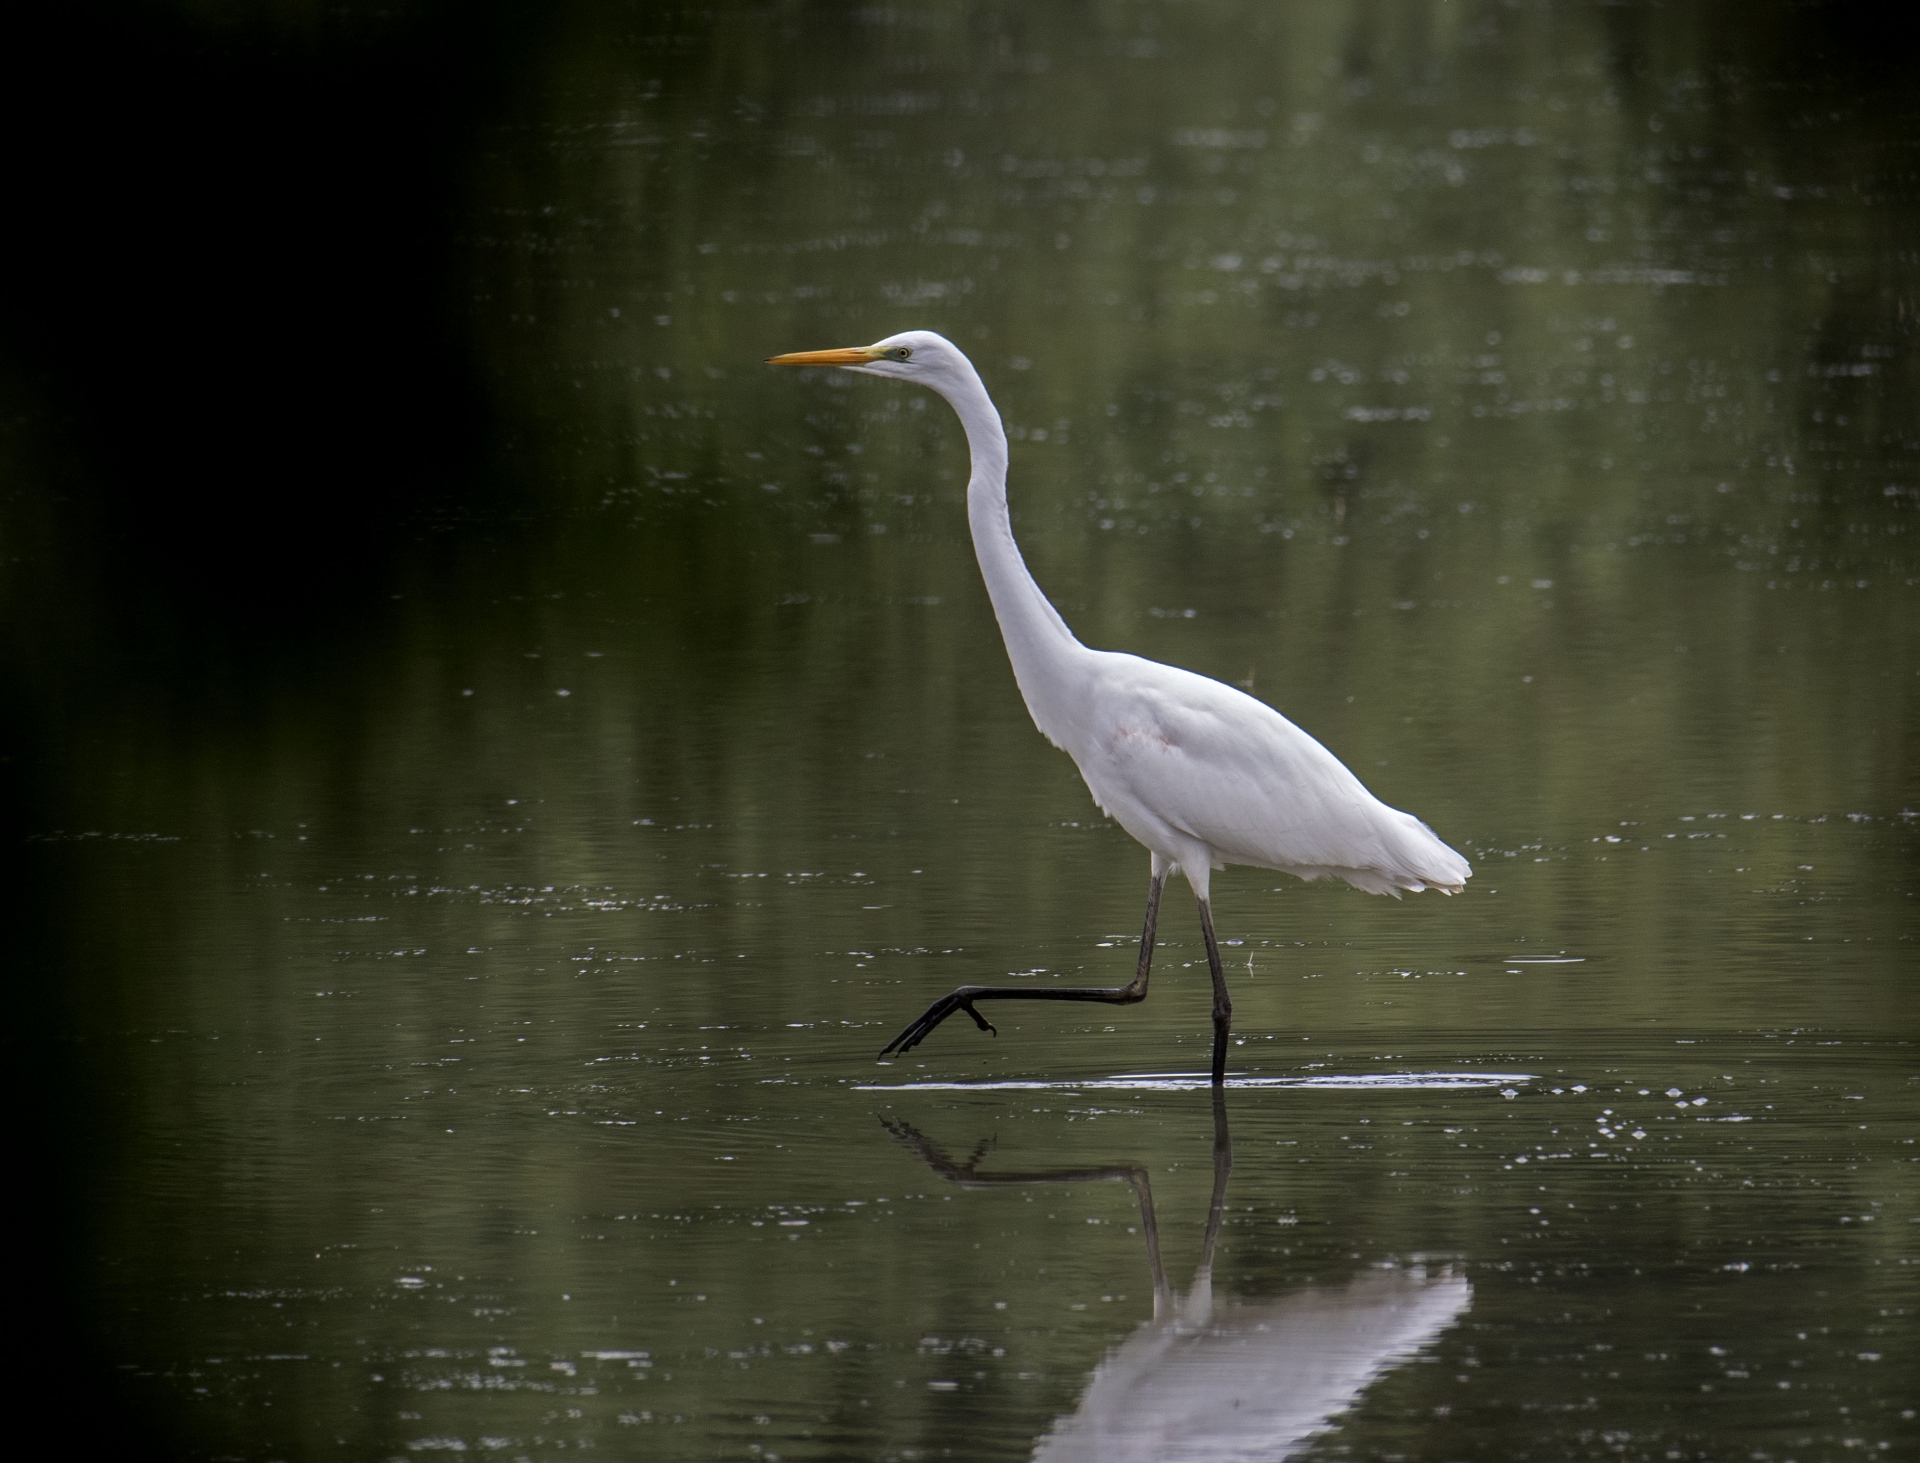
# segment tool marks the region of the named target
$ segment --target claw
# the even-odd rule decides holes
[[[997,1028],[989,1021],[980,1014],[971,1002],[965,1001],[959,1003],[960,1007],[973,1019],[978,1029],[985,1031],[997,1038]]]
[[[915,1019],[878,1054],[882,1058],[895,1054],[903,1055],[918,1045],[943,1021],[956,1010],[965,1010],[979,1028],[997,1037],[997,1028],[978,1012],[970,999],[956,994],[950,994],[935,1002],[921,1015]]]

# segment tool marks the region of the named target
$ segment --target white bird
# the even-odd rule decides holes
[[[1222,1084],[1232,1012],[1209,903],[1210,871],[1232,863],[1282,871],[1307,880],[1336,876],[1369,893],[1458,892],[1472,872],[1466,860],[1415,817],[1379,802],[1329,750],[1264,703],[1220,681],[1124,653],[1094,650],[1080,643],[1036,584],[1013,538],[1006,499],[1007,441],[1001,419],[972,363],[955,345],[932,331],[907,331],[867,346],[776,355],[769,364],[836,367],[929,387],[954,407],[967,437],[972,462],[967,498],[972,540],[1016,680],[1037,729],[1072,757],[1098,806],[1151,852],[1151,882],[1136,974],[1128,985],[1111,989],[962,986],[935,1002],[880,1053],[908,1052],[955,1010],[964,1010],[982,1031],[996,1030],[974,1007],[988,999],[1050,999],[1132,1004],[1146,997],[1160,894],[1169,872],[1179,868],[1197,897],[1213,986],[1213,1083]]]

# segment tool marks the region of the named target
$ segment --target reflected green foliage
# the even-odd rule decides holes
[[[942,403],[870,379],[762,370],[764,356],[931,327],[972,352],[1012,431],[1015,524],[1033,571],[1080,635],[1249,686],[1474,860],[1466,894],[1394,902],[1236,869],[1215,884],[1248,1074],[1471,1070],[1534,1074],[1513,1091],[1242,1091],[1214,1287],[1269,1300],[1429,1257],[1472,1278],[1472,1309],[1311,1445],[1314,1458],[1821,1457],[1911,1443],[1915,1103],[1910,1077],[1920,662],[1912,111],[1819,15],[1566,6],[1113,4],[565,6],[524,54],[466,161],[452,270],[489,401],[472,489],[415,518],[389,574],[317,650],[183,681],[33,644],[18,656],[47,750],[48,819],[31,848],[65,893],[54,915],[82,1060],[111,1114],[91,1192],[100,1326],[147,1408],[207,1456],[388,1456],[444,1447],[542,1459],[587,1442],[645,1458],[1023,1458],[1152,1304],[1135,1198],[1123,1185],[953,1187],[875,1119],[1015,1169],[1097,1164],[1151,1171],[1169,1272],[1192,1272],[1209,1201],[1211,1118],[1201,1094],[867,1090],[916,1079],[1063,1079],[1196,1068],[1207,1050],[1206,978],[1184,889],[1169,888],[1153,999],[1121,1013],[1010,1011],[995,1042],[952,1022],[909,1062],[875,1068],[871,1053],[931,997],[966,979],[1124,979],[1148,871],[1020,705],[965,538],[965,445]],[[9,583],[36,625],[63,564],[52,535]]]

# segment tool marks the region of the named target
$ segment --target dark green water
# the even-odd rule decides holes
[[[486,388],[447,507],[411,516],[320,641],[129,678],[47,641],[19,658],[45,752],[27,855],[54,889],[48,967],[74,1013],[59,1039],[106,1115],[82,1166],[83,1319],[142,1416],[208,1458],[552,1456],[589,1446],[644,1459],[1014,1459],[1043,1457],[1815,1459],[1902,1455],[1920,1442],[1915,919],[1920,702],[1915,129],[1911,100],[1817,14],[1475,5],[567,6],[518,55],[454,176],[456,306]],[[763,369],[772,352],[853,344],[921,326],[972,352],[1012,431],[1015,526],[1037,577],[1081,637],[1247,685],[1474,861],[1465,895],[1390,901],[1242,869],[1215,876],[1240,1038],[1223,1113],[1170,1075],[1205,1066],[1207,975],[1185,886],[1170,885],[1154,998],[1131,1010],[1003,1007],[997,1040],[956,1022],[892,1065],[872,1054],[934,995],[976,979],[1119,983],[1130,970],[1147,862],[1031,727],[965,538],[965,444],[942,402],[873,380]],[[91,587],[45,539],[13,574],[16,597],[84,620]],[[1147,1212],[1174,1292],[1200,1264],[1212,1210],[1212,1316],[1156,1329]],[[1167,1438],[1071,1451],[1101,1417],[1207,1391]]]

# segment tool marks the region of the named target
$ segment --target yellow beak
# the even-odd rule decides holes
[[[767,359],[766,363],[793,366],[841,366],[862,365],[878,358],[878,352],[871,348],[837,348],[784,354]]]

